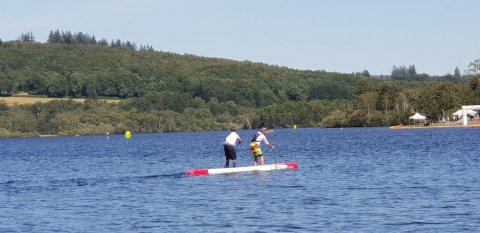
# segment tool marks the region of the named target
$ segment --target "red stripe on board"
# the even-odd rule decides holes
[[[193,169],[195,170],[190,170],[185,173],[188,175],[193,176],[208,175],[208,169]]]
[[[298,163],[296,162],[283,162],[285,163],[281,163],[279,164],[284,164],[288,166],[290,168],[297,169],[298,167]]]

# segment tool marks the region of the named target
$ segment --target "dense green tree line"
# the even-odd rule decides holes
[[[358,86],[354,103],[354,107],[350,109],[339,109],[323,119],[321,125],[325,127],[373,126],[380,126],[402,124],[408,124],[408,117],[415,112],[419,112],[426,115],[432,121],[438,120],[443,116],[449,116],[463,105],[476,105],[480,102],[479,91],[475,83],[479,83],[480,75],[474,78],[463,82],[433,81],[424,83],[418,82],[414,83],[420,86],[412,88],[401,88],[400,83],[390,80],[374,80],[370,78],[363,79]]]
[[[125,100],[118,104],[109,103],[99,100],[87,100],[84,104],[72,101],[55,100],[47,103],[37,103],[29,105],[20,105],[8,106],[0,101],[0,137],[50,135],[105,134],[106,132],[115,133],[122,133],[128,130],[135,132],[163,132],[213,130],[223,130],[233,127],[249,129],[263,126],[276,127],[291,127],[295,124],[306,126],[315,126],[320,118],[326,115],[340,105],[348,105],[348,103],[328,101],[294,102],[284,105],[270,106],[258,109],[254,109],[237,106],[232,100],[224,103],[213,100],[207,103],[200,99],[196,99],[189,102],[180,110],[166,109],[154,101],[149,103],[147,98]],[[147,102],[142,104],[141,100]]]
[[[18,92],[55,97],[76,97],[95,98],[106,97],[123,98],[140,97],[148,93],[173,92],[180,94],[187,94],[192,98],[201,98],[207,102],[213,97],[222,102],[233,101],[242,106],[259,107],[282,103],[286,101],[313,100],[353,99],[352,93],[357,81],[357,77],[353,75],[312,71],[302,71],[246,61],[242,62],[222,59],[207,58],[190,55],[181,55],[163,52],[141,51],[130,51],[93,44],[85,45],[45,44],[13,41],[15,42],[4,42],[0,50],[0,65],[2,80],[0,91],[1,95],[11,95]]]
[[[420,112],[433,119],[453,111],[466,104],[478,104],[480,100],[480,85],[477,61],[470,63],[470,75],[461,76],[457,66],[453,75],[432,78],[426,74],[417,74],[415,65],[394,67],[390,77],[372,77],[367,70],[358,73],[346,74],[292,69],[259,63],[186,55],[155,51],[150,47],[137,49],[134,43],[117,40],[107,44],[105,39],[97,41],[94,36],[83,33],[60,32],[56,30],[50,33],[47,43],[37,43],[31,33],[23,34],[18,41],[0,41],[0,95],[9,96],[20,92],[50,97],[89,98],[85,104],[69,101],[54,101],[49,103],[20,106],[10,106],[0,103],[0,135],[85,134],[112,132],[122,132],[127,129],[139,132],[163,132],[193,130],[219,130],[235,126],[240,128],[277,127],[290,127],[295,124],[305,126],[341,127],[358,126],[378,126],[408,123],[408,116],[415,112]],[[114,98],[123,99],[119,104],[104,103],[103,98]]]

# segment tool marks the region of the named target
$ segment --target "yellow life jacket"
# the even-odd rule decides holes
[[[260,146],[257,142],[251,142],[250,144],[250,148],[253,155],[258,156],[263,154]]]

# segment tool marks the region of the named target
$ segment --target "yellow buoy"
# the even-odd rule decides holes
[[[293,128],[296,129],[297,129],[297,125],[295,123]]]
[[[131,132],[130,131],[126,131],[125,133],[125,137],[126,139],[130,139],[131,137]]]

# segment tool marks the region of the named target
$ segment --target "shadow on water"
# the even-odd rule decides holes
[[[100,185],[107,186],[123,183],[129,183],[131,184],[140,183],[146,180],[161,179],[176,179],[188,176],[183,172],[181,173],[176,173],[152,175],[140,176],[129,176],[106,178],[82,178],[60,179],[51,179],[29,180],[8,180],[0,183],[0,193],[4,192],[9,193],[16,193],[38,191],[42,191],[66,189],[70,189],[73,187],[92,187]]]
[[[184,172],[178,172],[180,173],[163,174],[157,175],[153,175],[141,176],[138,178],[148,179],[152,179],[169,178],[178,178],[187,177],[186,173]]]

